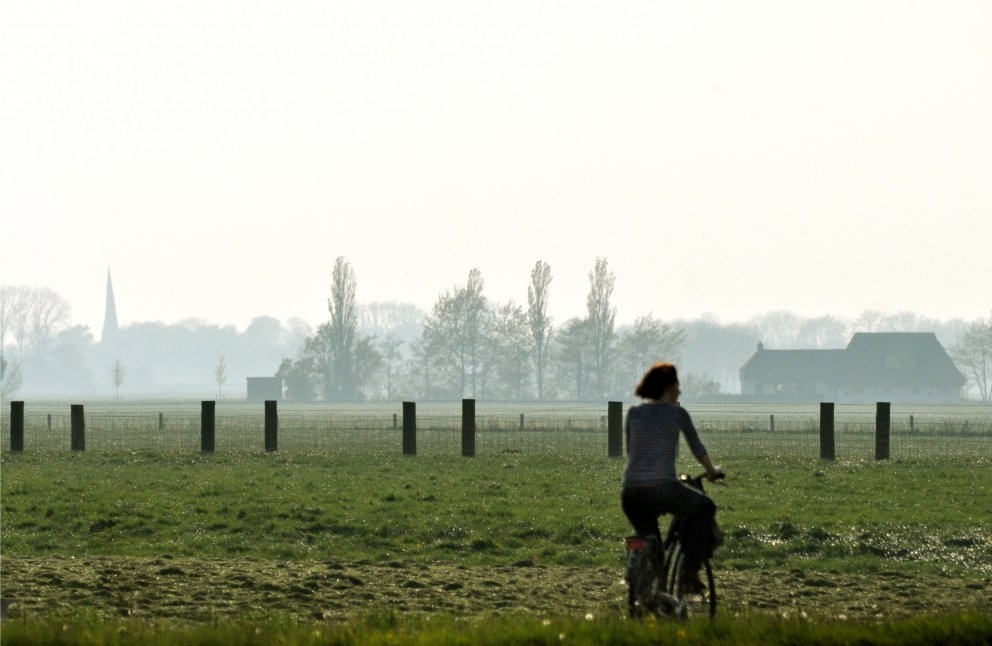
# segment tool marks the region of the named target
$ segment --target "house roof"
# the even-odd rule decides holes
[[[846,349],[808,350],[771,350],[760,347],[741,369],[741,380],[780,384],[815,381],[848,386],[952,387],[959,388],[967,381],[954,364],[933,333],[855,333]]]
[[[777,383],[812,381],[823,381],[832,382],[839,377],[844,368],[844,358],[845,350],[774,350],[761,348],[741,367],[741,372],[753,380],[772,381],[763,379],[764,376],[774,377]]]
[[[884,383],[899,386],[927,386],[950,385],[961,387],[966,381],[933,333],[855,333],[847,348],[850,373],[848,377],[853,385],[866,385]]]

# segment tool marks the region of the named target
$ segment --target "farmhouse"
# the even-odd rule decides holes
[[[769,350],[759,343],[757,351],[740,370],[743,397],[756,400],[817,401],[856,403],[871,403],[879,401],[910,403],[948,403],[961,401],[963,387],[966,381],[933,333],[856,333],[845,349],[805,350]]]

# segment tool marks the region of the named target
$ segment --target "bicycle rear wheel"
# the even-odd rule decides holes
[[[633,537],[634,540],[628,539],[628,554],[626,574],[625,578],[628,586],[628,610],[631,618],[642,618],[649,615],[670,616],[675,606],[674,599],[665,590],[666,577],[657,556],[657,543]],[[637,548],[631,549],[634,544]]]

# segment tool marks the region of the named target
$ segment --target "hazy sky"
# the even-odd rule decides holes
[[[559,322],[584,312],[589,272],[600,255],[615,273],[618,322],[651,312],[663,320],[711,313],[728,322],[782,308],[804,315],[855,316],[864,309],[916,311],[940,318],[987,316],[992,306],[992,2],[969,1],[693,2],[252,1],[6,0],[0,4],[0,283],[51,287],[71,302],[73,321],[101,331],[107,267],[111,267],[121,323],[194,317],[242,328],[257,314],[324,322],[334,259],[344,255],[358,275],[358,301],[407,301],[429,309],[440,293],[464,282],[471,267],[481,268],[489,298],[525,304],[530,270],[540,258],[552,267],[551,312]]]

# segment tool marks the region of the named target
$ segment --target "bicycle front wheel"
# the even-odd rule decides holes
[[[685,574],[686,568],[684,555],[679,549],[674,563],[669,572],[668,583],[669,592],[676,600],[676,614],[683,619],[702,616],[715,617],[717,608],[717,596],[711,563],[708,559],[704,561],[700,573],[700,578],[704,586],[703,591],[691,590],[686,581]]]

